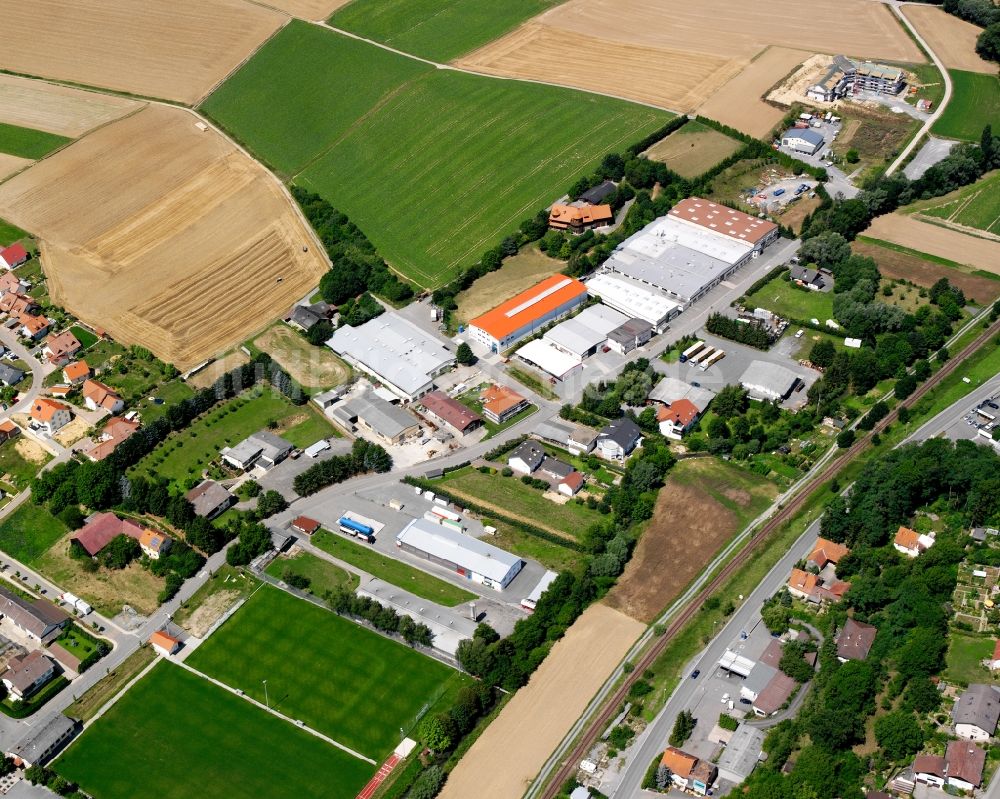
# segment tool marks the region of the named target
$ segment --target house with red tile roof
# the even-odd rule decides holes
[[[657,419],[660,431],[665,436],[678,440],[696,423],[700,415],[700,409],[688,399],[682,398],[676,400],[668,405],[657,405]]]
[[[91,410],[105,410],[115,414],[124,408],[124,402],[119,394],[113,388],[93,379],[89,379],[84,382],[82,391],[86,407]]]
[[[596,205],[581,203],[577,205],[554,204],[550,210],[548,223],[551,229],[580,233],[593,228],[609,225],[614,222],[614,214],[610,206],[606,204]]]
[[[17,274],[10,272],[4,272],[0,277],[0,295],[5,294],[10,292],[21,293],[28,289],[29,284],[21,279]]]
[[[38,308],[37,304],[31,296],[17,290],[12,290],[6,292],[0,299],[0,312],[6,312],[12,317],[20,317],[21,314],[30,313]]]
[[[62,428],[72,420],[72,412],[69,405],[48,398],[37,398],[32,405],[29,416],[43,430],[51,434]]]
[[[949,741],[945,754],[947,785],[960,791],[970,793],[981,786],[986,759],[986,751],[969,741]]]
[[[110,512],[93,514],[84,526],[73,535],[71,540],[80,546],[91,557],[95,556],[115,538],[119,535],[126,535],[139,541],[145,528],[130,519],[122,519]]]
[[[123,441],[133,434],[140,426],[138,422],[120,417],[111,417],[102,431],[96,444],[84,453],[89,459],[96,462],[105,459]]]
[[[934,534],[924,535],[904,526],[900,526],[894,538],[893,546],[896,550],[910,558],[915,558],[932,546],[934,542]]]
[[[578,471],[574,471],[561,479],[558,485],[558,489],[559,493],[572,497],[581,490],[585,482],[583,474]]]
[[[24,312],[19,315],[20,329],[21,334],[29,338],[36,340],[41,338],[47,334],[51,325],[51,321],[42,315],[36,315]]]
[[[661,758],[661,765],[666,767],[670,771],[672,782],[680,789],[704,796],[715,781],[718,774],[717,768],[712,764],[687,753],[673,746],[668,746]]]
[[[162,656],[169,656],[177,652],[181,645],[180,639],[167,633],[163,629],[153,633],[149,638],[149,642],[155,651]]]
[[[14,422],[9,419],[5,419],[0,424],[0,444],[18,436],[21,432],[21,429]]]
[[[495,424],[502,424],[528,407],[529,403],[527,399],[506,385],[493,384],[479,394],[483,416]]]
[[[291,527],[297,531],[310,536],[314,534],[320,527],[320,523],[314,519],[303,516],[297,516],[291,523]]]
[[[50,335],[47,339],[43,349],[43,354],[50,363],[60,366],[69,362],[70,358],[80,350],[82,346],[78,339],[69,329],[58,334]]]
[[[7,247],[0,249],[0,266],[8,269],[12,269],[26,262],[30,256],[27,251],[20,243],[14,243]]]
[[[65,365],[62,371],[64,381],[69,384],[74,385],[81,383],[85,380],[90,377],[91,369],[85,360],[79,360]]]
[[[877,631],[875,626],[857,621],[852,618],[848,618],[836,639],[836,647],[838,660],[845,662],[849,660],[865,660],[869,653],[874,642]]]
[[[434,390],[424,395],[420,400],[426,415],[434,422],[443,424],[462,435],[472,431],[482,426],[482,417],[457,400],[438,390]]]
[[[172,542],[171,538],[160,532],[148,529],[144,529],[140,534],[139,539],[140,548],[144,554],[153,560],[157,560],[170,549]]]
[[[821,537],[817,541],[811,553],[807,559],[807,564],[815,565],[818,569],[822,570],[829,564],[835,565],[851,551],[845,546]]]

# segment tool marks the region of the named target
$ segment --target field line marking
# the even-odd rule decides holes
[[[304,724],[298,723],[290,717],[254,699],[245,693],[234,688],[192,667],[186,663],[170,659],[174,663],[193,674],[200,677],[257,707],[301,729],[351,755],[372,765],[378,765],[375,760],[366,756],[326,735]]]

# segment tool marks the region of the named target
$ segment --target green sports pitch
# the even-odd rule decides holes
[[[400,728],[410,734],[420,712],[449,707],[455,693],[469,678],[449,667],[406,646],[386,638],[342,617],[270,586],[265,586],[186,660],[190,666],[264,703],[374,760],[381,761],[400,741]]]
[[[666,112],[585,92],[443,70],[315,26],[292,21],[207,100],[202,109],[284,177],[318,193],[347,214],[364,231],[391,265],[423,288],[441,286],[516,228],[518,223],[558,198],[577,177],[593,168],[608,151],[619,151],[665,124],[671,116]]]
[[[295,799],[320,795],[334,799],[353,799],[377,768],[176,665],[162,661],[102,716],[53,764],[57,772],[99,799],[260,799]]]
[[[397,49],[436,61],[447,61],[469,52],[503,35],[527,19],[564,1],[562,0],[504,0],[500,3],[487,3],[482,0],[355,0],[334,13],[329,21],[331,25],[388,45]]]

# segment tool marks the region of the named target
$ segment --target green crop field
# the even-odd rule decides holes
[[[447,61],[469,52],[501,36],[529,18],[564,0],[505,0],[501,3],[485,3],[480,0],[354,0],[333,14],[329,21],[331,25],[389,45],[397,49],[436,61]]]
[[[353,799],[376,768],[174,664],[161,662],[79,738],[55,764],[57,772],[100,799],[186,799],[195,795],[202,799],[294,799],[321,794],[332,799]]]
[[[69,142],[69,138],[46,132],[0,123],[0,152],[31,159],[38,159]]]
[[[608,151],[619,150],[665,124],[670,117],[666,112],[577,91],[442,70],[314,26],[293,20],[206,101],[202,109],[288,179],[322,195],[356,222],[395,269],[424,287],[440,286],[480,257],[484,250],[515,230],[518,223],[558,198],[576,177],[592,168]]]
[[[919,213],[942,219],[995,234],[1000,235],[1000,170],[986,176],[972,185],[963,188],[943,199],[924,203]]]
[[[11,557],[25,564],[32,564],[39,558],[57,541],[69,531],[66,525],[44,508],[34,504],[29,499],[0,522],[0,549]]]
[[[1000,79],[994,75],[954,70],[948,70],[953,82],[953,95],[943,114],[932,127],[932,132],[939,136],[967,141],[979,142],[985,124],[997,124],[1000,105]]]
[[[748,305],[755,307],[763,307],[781,316],[807,320],[818,319],[821,324],[833,316],[833,292],[818,292],[802,289],[791,283],[784,274],[770,281],[747,298]]]
[[[27,237],[28,233],[20,228],[0,218],[0,245],[6,246],[20,239]]]
[[[422,708],[441,700],[443,707],[450,703],[450,696],[469,678],[437,661],[326,610],[266,585],[186,660],[188,664],[262,702],[269,700],[273,707],[373,759],[380,760],[400,742],[400,727],[410,733]],[[262,682],[267,679],[267,698]]]

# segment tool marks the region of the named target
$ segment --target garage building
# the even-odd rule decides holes
[[[469,579],[491,588],[504,589],[521,570],[523,563],[520,558],[485,542],[443,526],[436,525],[422,519],[414,519],[397,535],[396,545],[405,551],[452,570]]]
[[[749,393],[752,398],[766,401],[787,399],[800,381],[800,377],[792,370],[780,365],[765,361],[753,360],[740,379],[740,383]]]
[[[792,128],[788,130],[782,135],[781,142],[782,146],[788,147],[795,151],[810,155],[816,154],[824,145],[825,139],[822,133],[811,128],[799,129]]]

